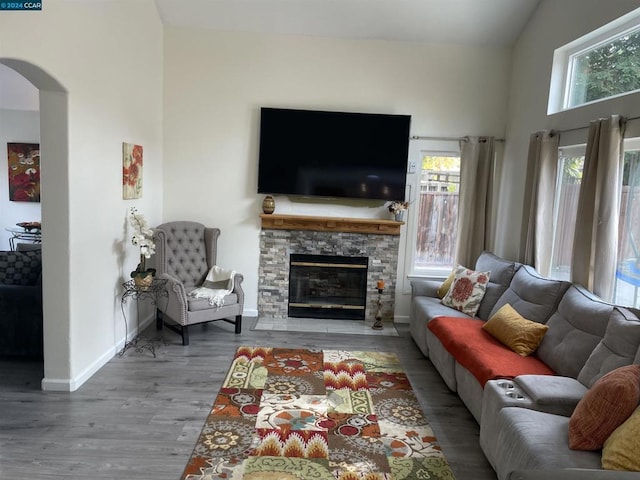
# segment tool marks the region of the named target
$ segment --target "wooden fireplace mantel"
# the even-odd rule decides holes
[[[372,234],[400,235],[400,227],[405,223],[400,221],[369,218],[349,218],[272,214],[260,214],[262,229],[297,230],[306,230],[330,232],[340,232]]]

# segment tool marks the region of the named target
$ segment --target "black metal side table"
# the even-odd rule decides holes
[[[155,307],[160,298],[166,298],[168,303],[168,292],[166,289],[167,280],[154,278],[149,286],[138,286],[133,279],[123,283],[124,291],[121,298],[121,307],[125,324],[125,345],[117,355],[121,356],[130,348],[135,348],[136,353],[141,353],[146,349],[150,351],[155,359],[156,355],[154,341],[144,341],[140,332],[140,324],[139,301],[149,299]],[[128,324],[124,306],[129,298],[136,300],[137,326],[138,328],[136,336],[131,341],[127,341],[128,335]]]

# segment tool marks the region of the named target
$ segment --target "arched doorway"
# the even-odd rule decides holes
[[[42,255],[43,261],[43,319],[44,341],[44,376],[41,387],[45,390],[67,390],[66,381],[59,380],[71,378],[70,369],[70,318],[69,227],[68,132],[68,105],[67,92],[60,82],[40,67],[23,60],[0,57],[0,63],[16,71],[32,83],[39,91],[40,101],[40,149],[47,161],[41,163],[42,176],[41,180],[43,237]]]

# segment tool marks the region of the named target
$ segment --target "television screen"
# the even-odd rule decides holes
[[[337,112],[269,108],[263,107],[261,111],[258,188],[258,193],[329,197],[393,200],[405,200],[405,191],[411,116],[402,115]]]

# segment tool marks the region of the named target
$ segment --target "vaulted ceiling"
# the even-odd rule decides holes
[[[540,0],[154,0],[164,25],[230,31],[306,35],[345,38],[375,39],[401,41],[508,47],[512,45],[532,15]],[[37,109],[37,102],[29,91],[16,96],[16,84],[25,81],[16,73],[0,64],[0,108]]]
[[[513,44],[538,5],[539,0],[154,0],[164,24],[173,26],[206,28],[215,30],[308,35],[331,37],[379,39],[401,41],[451,43],[471,45],[508,46]]]

